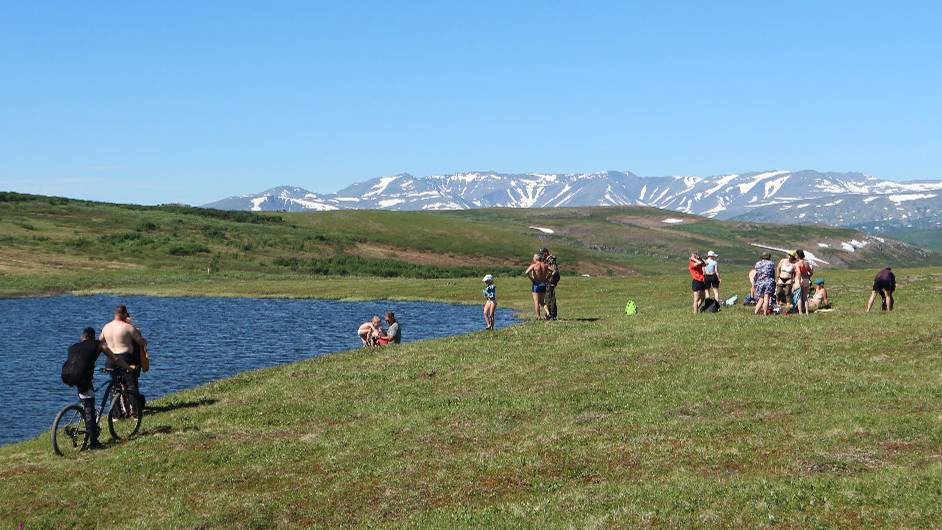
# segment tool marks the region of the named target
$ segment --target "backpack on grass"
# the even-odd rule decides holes
[[[634,300],[628,300],[625,308],[625,312],[627,316],[632,316],[636,315],[638,311],[636,303]]]
[[[715,313],[719,311],[722,305],[716,300],[712,298],[707,298],[701,302],[699,309],[700,313]]]

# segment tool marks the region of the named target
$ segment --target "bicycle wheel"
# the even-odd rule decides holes
[[[120,440],[127,439],[136,434],[140,427],[142,420],[142,414],[137,397],[126,391],[115,393],[108,416],[108,425],[111,436],[116,440]]]
[[[84,410],[80,405],[71,405],[64,408],[57,414],[52,427],[52,446],[55,453],[60,456],[73,457],[86,448],[89,442],[89,433],[87,428]]]

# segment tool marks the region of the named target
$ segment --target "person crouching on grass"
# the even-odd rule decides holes
[[[697,315],[700,311],[700,306],[705,297],[706,286],[704,273],[705,261],[696,253],[692,253],[689,259],[688,268],[692,279],[693,305],[693,313]]]
[[[494,326],[496,306],[496,286],[494,282],[494,277],[490,274],[486,274],[482,280],[486,284],[483,293],[485,299],[484,308],[483,307],[484,313],[485,329],[489,330],[493,330]]]
[[[362,342],[364,347],[372,347],[377,345],[377,339],[382,336],[381,320],[379,316],[373,316],[371,320],[360,325],[358,329],[358,335]]]

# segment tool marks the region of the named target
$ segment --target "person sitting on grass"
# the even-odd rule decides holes
[[[890,267],[881,270],[874,279],[872,291],[867,304],[867,313],[871,311],[876,296],[879,295],[882,301],[881,308],[884,311],[893,311],[894,307],[894,294],[896,287],[896,280],[895,275]]]
[[[825,286],[825,282],[823,278],[820,278],[815,281],[815,290],[811,299],[807,302],[809,311],[813,312],[819,309],[830,309],[831,305],[829,299],[827,290]]]
[[[396,319],[394,312],[388,311],[384,315],[384,319],[388,325],[388,329],[384,332],[381,332],[381,336],[377,338],[377,343],[382,346],[385,346],[391,344],[399,344],[401,341],[401,328]]]
[[[378,338],[382,335],[381,320],[379,316],[373,316],[371,320],[360,325],[358,331],[358,335],[362,342],[364,347],[371,347],[376,346],[378,342]]]
[[[485,299],[484,308],[484,313],[485,329],[490,330],[494,330],[494,325],[496,306],[496,286],[494,282],[494,277],[490,274],[486,274],[482,280],[486,284],[483,293]]]

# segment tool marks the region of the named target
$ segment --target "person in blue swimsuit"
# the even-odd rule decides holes
[[[531,291],[533,298],[535,311],[537,320],[541,320],[545,319],[545,295],[549,273],[547,265],[543,260],[542,255],[538,253],[533,255],[532,262],[524,272],[531,280]]]
[[[496,305],[496,286],[494,283],[494,277],[490,274],[486,274],[482,280],[486,284],[483,293],[485,298],[484,309],[484,315],[485,325],[487,330],[493,330],[494,328]]]

